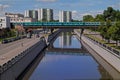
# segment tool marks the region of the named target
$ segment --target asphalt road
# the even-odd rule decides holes
[[[0,44],[1,49],[0,50],[0,65],[2,65],[13,58],[14,57],[21,53],[21,52],[25,50],[36,43],[41,39],[37,38],[34,38],[34,37],[30,39],[22,39],[18,41],[13,42],[6,44]]]

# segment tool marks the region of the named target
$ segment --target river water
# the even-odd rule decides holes
[[[28,75],[26,79],[25,76],[23,80],[109,80],[113,80],[112,78],[106,70],[98,63],[97,62],[91,55],[84,47],[81,43],[76,37],[75,35],[74,35],[70,32],[62,32],[54,42],[54,43],[49,46],[43,53],[44,55],[40,60],[34,69],[30,72],[29,73],[29,77]]]

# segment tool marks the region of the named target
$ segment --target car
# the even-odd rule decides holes
[[[8,43],[8,40],[4,39],[3,41],[2,39],[2,44],[7,43]]]

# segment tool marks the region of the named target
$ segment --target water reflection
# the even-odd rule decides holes
[[[101,79],[99,80],[104,80],[102,79],[106,80],[104,79],[109,80],[113,80],[113,79],[107,71],[100,65],[98,65],[98,69],[101,75]]]
[[[79,48],[80,50],[81,46],[81,43],[79,42],[78,41],[77,39],[76,41],[75,35],[74,37],[71,33],[72,32],[62,32],[61,34],[53,44],[54,47],[65,48]],[[75,45],[76,42],[77,41],[77,45],[76,43]]]
[[[76,36],[71,36],[71,34],[67,32],[68,33],[62,33],[51,46],[48,47],[45,52],[45,56],[43,58],[32,73],[28,71],[26,74],[31,74],[31,76],[20,80],[115,80],[112,78],[113,76],[114,75],[109,72],[106,71],[111,70],[113,71],[114,69],[109,66],[111,65],[109,65],[103,61],[99,63],[97,62],[101,61],[100,58],[97,61],[98,58],[93,58],[88,51],[86,51],[84,47],[81,45],[80,41],[79,41],[74,37]],[[110,69],[108,68],[107,70],[105,67],[107,64],[107,67],[110,67]],[[120,75],[117,73],[115,73],[116,76]],[[67,37],[66,36],[66,35],[70,37],[69,38]],[[66,39],[63,39],[63,35],[64,37]]]
[[[60,34],[62,35],[59,37],[59,46],[62,48],[66,48],[64,47],[69,48],[70,44],[71,46],[72,41],[71,37],[72,37],[70,32],[65,32]]]

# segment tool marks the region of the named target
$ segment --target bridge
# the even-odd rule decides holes
[[[18,22],[16,23],[12,23],[13,26],[20,25],[24,27],[25,28],[86,28],[93,27],[94,28],[99,26],[102,24],[99,22]]]
[[[84,48],[78,49],[80,48],[69,48],[71,49],[67,48],[52,48],[48,47],[47,50],[49,52],[64,52],[77,53],[88,53]]]

